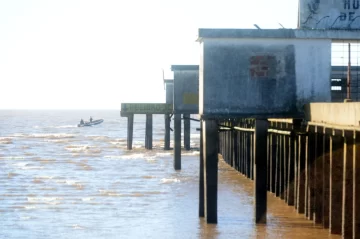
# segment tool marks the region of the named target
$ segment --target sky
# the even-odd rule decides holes
[[[0,109],[120,109],[121,103],[165,103],[165,95],[163,80],[163,69],[166,78],[172,78],[171,65],[180,65],[199,64],[199,44],[196,40],[199,28],[255,28],[254,23],[263,28],[281,28],[279,22],[286,28],[297,28],[298,0],[153,0],[0,0]]]

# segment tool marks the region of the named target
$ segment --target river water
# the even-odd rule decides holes
[[[182,151],[182,171],[174,171],[172,151],[163,151],[164,125],[164,117],[160,115],[154,116],[154,150],[144,150],[145,116],[135,116],[134,129],[134,150],[126,151],[126,118],[121,118],[118,111],[59,111],[19,111],[1,110],[0,117],[0,238],[142,238],[309,238],[341,238],[337,236],[329,236],[328,231],[312,224],[279,199],[270,194],[268,196],[268,222],[266,226],[253,224],[253,186],[251,181],[247,179],[220,160],[219,165],[218,224],[208,224],[198,217],[198,193],[199,155],[198,150]],[[95,119],[104,118],[104,123],[91,127],[76,127],[81,118],[87,120],[91,116]],[[195,130],[200,124],[192,122],[191,137],[191,147],[199,148],[199,133]]]

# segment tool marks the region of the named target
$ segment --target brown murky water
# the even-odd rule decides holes
[[[221,161],[219,169],[218,224],[208,224],[198,217],[198,191],[199,155],[197,151],[183,152],[181,171],[173,171],[172,152],[162,150],[164,117],[154,117],[154,150],[150,151],[144,150],[144,118],[136,118],[134,128],[134,151],[126,151],[126,120],[119,117],[118,111],[84,112],[61,112],[53,111],[25,112],[0,111],[0,156],[0,238],[183,238],[341,238],[337,236],[329,236],[328,231],[315,226],[282,201],[269,193],[268,198],[268,225],[257,225],[253,223],[253,183]],[[101,115],[105,120],[103,124],[90,128],[76,128],[77,120],[88,115]],[[199,138],[195,129],[198,125],[192,124],[192,146],[197,147]]]

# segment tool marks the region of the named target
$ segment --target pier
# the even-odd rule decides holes
[[[184,149],[189,150],[189,114],[198,114],[200,119],[199,200],[199,217],[203,217],[209,225],[218,222],[218,173],[219,156],[230,166],[254,182],[254,221],[258,224],[267,224],[267,216],[268,192],[272,194],[294,208],[298,214],[327,230],[332,234],[337,234],[345,238],[360,238],[360,171],[359,167],[360,103],[354,102],[358,100],[357,90],[359,82],[351,83],[352,71],[358,71],[358,67],[351,66],[350,59],[345,77],[343,67],[331,65],[331,45],[337,42],[360,42],[360,21],[352,21],[347,24],[336,21],[341,17],[333,15],[334,10],[343,10],[343,3],[336,2],[332,4],[317,3],[318,12],[310,12],[304,1],[300,1],[299,17],[302,21],[297,29],[199,29],[197,40],[201,46],[200,65],[174,65],[170,68],[174,73],[174,82],[166,81],[166,103],[172,106],[165,115],[165,139],[169,139],[169,119],[166,114],[174,116],[174,170],[181,170],[181,119],[184,119]],[[315,22],[309,16],[316,13],[322,20]],[[169,149],[168,141],[164,143],[164,148]],[[130,123],[127,131],[132,130]]]

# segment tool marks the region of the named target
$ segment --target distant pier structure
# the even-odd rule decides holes
[[[174,94],[173,92],[174,100],[173,104],[174,124],[174,168],[177,170],[181,169],[181,115],[183,115],[184,129],[184,150],[190,150],[190,114],[198,114],[199,110],[199,65],[172,65],[171,68],[174,74]]]

